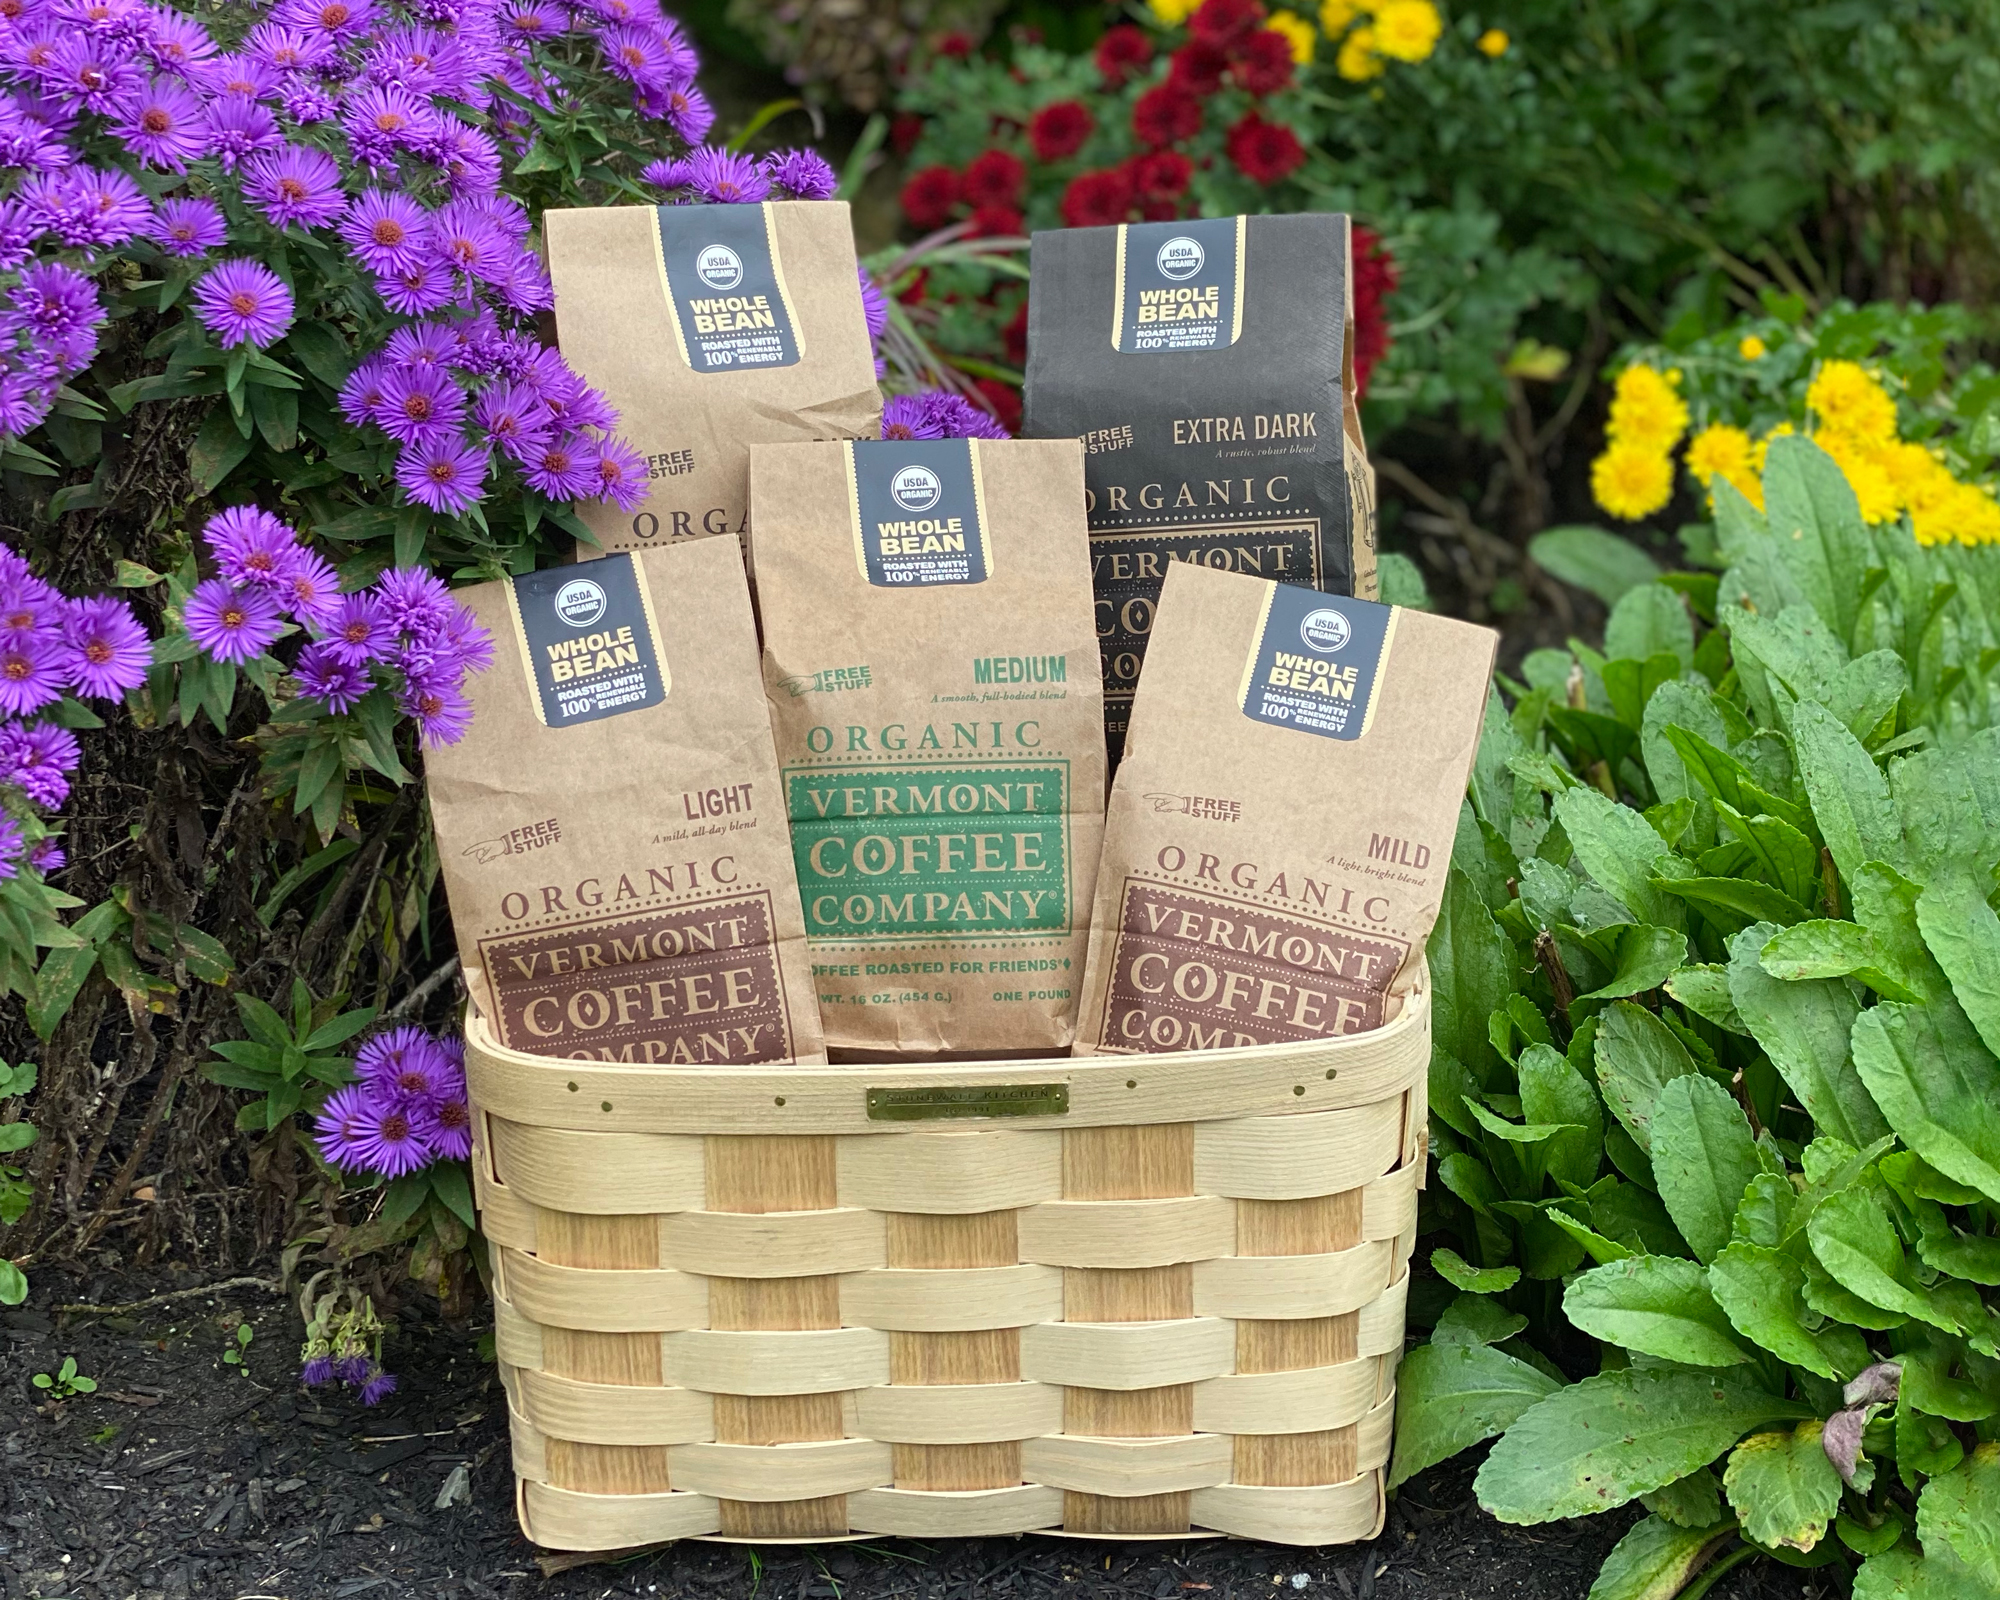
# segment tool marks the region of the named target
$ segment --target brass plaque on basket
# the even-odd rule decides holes
[[[870,1088],[865,1093],[869,1120],[898,1121],[1064,1115],[1069,1110],[1069,1089],[1067,1083],[967,1085],[901,1088]]]

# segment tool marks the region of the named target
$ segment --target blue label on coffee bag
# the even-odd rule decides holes
[[[1289,585],[1271,584],[1245,667],[1239,702],[1245,714],[1256,720],[1342,740],[1359,740],[1372,723],[1375,693],[1394,633],[1395,608]]]
[[[657,206],[659,263],[663,287],[672,312],[681,354],[693,371],[706,373],[796,365],[801,357],[796,322],[788,297],[769,205]]]
[[[1222,218],[1118,226],[1112,341],[1115,349],[1128,353],[1170,353],[1225,348],[1236,343],[1242,332],[1246,217]]]
[[[977,440],[927,440],[850,441],[845,444],[853,531],[860,568],[870,585],[899,588],[983,583],[993,570],[984,525],[984,508]]]
[[[512,579],[507,592],[540,720],[548,727],[572,726],[661,704],[672,684],[643,578],[631,553],[619,553],[586,563],[526,574]]]

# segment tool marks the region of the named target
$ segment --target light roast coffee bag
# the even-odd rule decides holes
[[[1376,594],[1374,478],[1365,453],[1353,377],[1349,218],[1335,213],[1191,220],[1035,233],[1032,244],[1024,436],[1082,438],[1111,760],[1118,759],[1164,573],[1172,562],[1191,562],[1342,594]]]
[[[465,978],[475,1003],[503,1045],[538,1054],[641,1064],[724,1065],[824,1058],[744,575],[735,541],[707,541],[536,573],[458,591],[499,643],[496,665],[470,682],[475,717],[463,741],[426,757],[430,805]]]
[[[1185,564],[1169,572],[1111,801],[1079,1025],[1078,1053],[1167,1051],[1270,1044],[1367,1031],[1394,1017],[1408,993],[1444,892],[1458,812],[1476,750],[1497,638],[1490,630],[1430,615]]]
[[[604,392],[621,414],[619,433],[648,459],[650,495],[629,513],[609,503],[579,501],[578,512],[606,551],[655,547],[677,539],[747,532],[749,443],[875,436],[882,406],[859,288],[849,210],[845,202],[769,202],[759,205],[626,206],[549,211],[545,223],[560,348],[573,369]],[[600,553],[579,542],[580,559]]]
[[[1071,1042],[1102,823],[1105,751],[1082,508],[1082,454],[1075,441],[997,442],[958,439],[752,447],[753,561],[764,633],[765,672],[823,1025],[832,1049],[921,1053],[1061,1050]]]

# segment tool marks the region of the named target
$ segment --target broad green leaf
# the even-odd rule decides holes
[[[1909,686],[1909,673],[1900,656],[1885,648],[1858,657],[1837,674],[1824,700],[1828,710],[1864,744],[1878,744],[1893,728],[1893,713]]]
[[[1978,1190],[1947,1177],[1912,1151],[1900,1151],[1880,1158],[1879,1169],[1883,1176],[1906,1202],[1914,1204],[1917,1199],[1933,1201],[1943,1205],[1972,1205],[1982,1199]]]
[[[1649,1512],[1679,1527],[1712,1529],[1723,1520],[1720,1485],[1712,1471],[1702,1468],[1675,1482],[1641,1497],[1641,1502]]]
[[[1422,1470],[1507,1429],[1527,1410],[1562,1386],[1529,1364],[1487,1344],[1455,1343],[1422,1345],[1405,1357],[1397,1373],[1397,1420],[1394,1459],[1388,1481],[1392,1488]]]
[[[1935,1340],[1922,1347],[1902,1351],[1899,1397],[1921,1412],[1959,1423],[1979,1423],[2000,1412],[2000,1394],[1973,1378],[1955,1378],[1949,1370],[1954,1360],[1964,1361],[1966,1353],[1962,1342],[1955,1340]]]
[[[1583,1261],[1583,1250],[1565,1229],[1549,1220],[1561,1202],[1553,1199],[1541,1201],[1497,1201],[1491,1209],[1515,1223],[1518,1232],[1519,1256],[1524,1273],[1529,1278],[1547,1281],[1565,1277]]]
[[[1478,896],[1478,891],[1464,872],[1453,867],[1428,950],[1432,985],[1432,1027],[1434,1072],[1438,1056],[1449,1057],[1472,1088],[1483,1085],[1491,1048],[1487,1035],[1487,1020],[1517,988],[1513,946]],[[1478,1125],[1466,1109],[1460,1093],[1438,1093],[1432,1109],[1460,1134],[1475,1135]]]
[[[1482,1268],[1472,1266],[1454,1251],[1445,1246],[1433,1250],[1430,1258],[1433,1269],[1456,1288],[1477,1295],[1498,1294],[1512,1287],[1520,1279],[1520,1268],[1513,1266]]]
[[[1870,862],[1848,883],[1853,920],[1867,929],[1875,945],[1891,963],[1886,974],[1915,993],[1915,999],[1930,1000],[1947,994],[1950,984],[1925,943],[1916,913],[1921,887],[1882,862]]]
[[[0,1305],[19,1305],[25,1300],[29,1286],[26,1277],[12,1261],[0,1257]]]
[[[1618,927],[1613,976],[1580,999],[1610,999],[1626,997],[1657,988],[1683,964],[1687,950],[1686,935],[1676,930],[1644,924],[1634,924]]]
[[[1852,639],[1864,592],[1864,578],[1873,561],[1872,547],[1853,491],[1838,465],[1821,447],[1805,438],[1795,436],[1772,439],[1764,470],[1765,515],[1769,533],[1809,603],[1837,629],[1842,640]]]
[[[1815,1256],[1836,1283],[1869,1304],[1921,1320],[1951,1333],[1959,1330],[1957,1319],[1936,1304],[1933,1297],[1914,1283],[1907,1259],[1879,1195],[1864,1186],[1856,1186],[1824,1199],[1814,1211],[1806,1229]]]
[[[1900,868],[1906,858],[1900,821],[1885,779],[1859,741],[1822,706],[1804,700],[1793,710],[1792,735],[1800,773],[1821,835],[1844,879],[1850,883],[1867,861],[1883,861]]]
[[[1563,1308],[1572,1323],[1592,1336],[1633,1351],[1690,1366],[1725,1367],[1747,1362],[1751,1356],[1736,1340],[1728,1319],[1710,1293],[1703,1269],[1696,1263],[1675,1257],[1647,1255],[1596,1267],[1574,1280],[1564,1294]]]
[[[1669,995],[1694,1014],[1727,1031],[1747,1036],[1748,1031],[1737,1012],[1730,992],[1727,967],[1717,964],[1690,964],[1671,975],[1664,985]]]
[[[1567,791],[1555,802],[1555,813],[1581,865],[1599,885],[1619,900],[1635,920],[1677,929],[1685,927],[1685,914],[1679,902],[1654,887],[1655,877],[1674,875],[1662,869],[1676,860],[1662,839],[1638,813],[1615,802],[1593,788],[1579,787]]]
[[[1988,868],[2000,855],[2000,727],[1988,727],[1950,748],[1930,748],[1894,762],[1887,772],[1912,858],[1910,871],[1927,881],[1939,867],[1952,864],[1977,870]]]
[[[1655,1015],[1632,1003],[1621,999],[1599,1015],[1595,1044],[1595,1065],[1606,1103],[1641,1151],[1650,1153],[1652,1116],[1657,1095],[1670,1079],[1697,1070],[1683,1043]]]
[[[1909,1522],[1898,1512],[1883,1513],[1879,1523],[1872,1527],[1843,1510],[1835,1519],[1834,1529],[1842,1544],[1859,1555],[1870,1556],[1893,1548],[1908,1530]]]
[[[432,1191],[469,1230],[477,1227],[474,1206],[466,1166],[456,1161],[435,1161],[428,1169]]]
[[[1989,1054],[1958,1006],[1947,997],[1924,1007],[1885,1002],[1860,1014],[1853,1026],[1854,1066],[1898,1135],[1915,1152],[1949,1178],[1979,1190],[1989,1200],[2000,1204],[2000,1064]]]
[[[1844,1484],[1821,1444],[1822,1422],[1805,1419],[1789,1431],[1758,1432],[1742,1440],[1732,1452],[1724,1474],[1724,1488],[1747,1536],[1760,1544],[1810,1551],[1818,1544],[1839,1508]]]
[[[1921,1229],[1917,1250],[1926,1265],[1951,1277],[1986,1286],[2000,1286],[2000,1236],[1964,1234],[1951,1225],[1942,1208],[1933,1202],[1919,1199],[1916,1203]]]
[[[1808,1311],[1804,1299],[1804,1270],[1791,1255],[1737,1238],[1709,1264],[1708,1287],[1738,1332],[1779,1358],[1830,1381],[1848,1379],[1868,1363],[1866,1344],[1851,1330],[1829,1323],[1816,1334],[1806,1330]]]
[[[1831,623],[1812,605],[1794,605],[1773,616],[1727,609],[1719,617],[1731,634],[1732,654],[1743,688],[1762,723],[1783,725],[1785,721],[1775,689],[1783,691],[1783,705],[1802,698],[1825,702],[1839,673],[1847,666],[1850,654]]]
[[[236,971],[234,961],[227,949],[211,935],[189,924],[176,927],[175,934],[182,958],[190,975],[201,981],[216,985],[226,984]]]
[[[1731,939],[1730,986],[1738,1013],[1796,1097],[1821,1130],[1859,1147],[1889,1131],[1883,1115],[1857,1072],[1851,1054],[1850,1035],[1861,1007],[1842,979],[1789,982],[1771,977],[1760,964],[1761,951],[1778,929],[1759,922]]]
[[[1561,1133],[1576,1131],[1573,1124],[1515,1124],[1507,1121],[1478,1102],[1467,1101],[1467,1109],[1487,1132],[1509,1143],[1523,1145],[1538,1144]]]
[[[1964,1587],[1965,1573],[1954,1561],[1950,1567],[1930,1559],[1905,1542],[1885,1552],[1870,1556],[1856,1573],[1851,1600],[1973,1600]]]
[[[1904,1312],[1883,1309],[1840,1285],[1815,1258],[1808,1256],[1802,1262],[1805,1277],[1804,1300],[1810,1309],[1821,1316],[1862,1329],[1886,1331],[1903,1327],[1910,1319]]]
[[[1687,665],[1676,653],[1662,650],[1640,659],[1611,659],[1603,663],[1601,674],[1605,692],[1617,720],[1629,730],[1642,730],[1645,710],[1654,694],[1664,685],[1678,680]],[[1669,593],[1660,589],[1642,592]]]
[[[1661,651],[1675,656],[1683,669],[1692,665],[1695,645],[1693,622],[1684,600],[1673,590],[1651,583],[1630,589],[1612,605],[1605,627],[1605,654],[1610,658],[1643,661]]]
[[[386,1188],[378,1219],[389,1229],[397,1228],[414,1216],[426,1199],[430,1191],[430,1182],[426,1171],[420,1170],[394,1179]]]
[[[1761,1170],[1753,1134],[1744,1111],[1724,1087],[1700,1073],[1677,1076],[1663,1087],[1653,1107],[1651,1162],[1660,1197],[1684,1239],[1703,1263],[1711,1262],[1730,1242],[1732,1223],[1747,1185]]]
[[[1959,1005],[1991,1053],[2000,1056],[2000,920],[1985,897],[1984,884],[1962,869],[1948,869],[1923,888],[1916,904],[1917,921],[1928,947],[1947,976]]]
[[[1603,1143],[1604,1111],[1596,1090],[1559,1051],[1540,1041],[1523,1050],[1516,1064],[1523,1117],[1534,1122],[1568,1124],[1574,1131],[1561,1133],[1551,1139],[1543,1155],[1547,1171],[1559,1180],[1585,1187],[1597,1176]]]
[[[1764,879],[1801,907],[1810,907],[1820,890],[1819,850],[1802,832],[1780,818],[1762,814],[1746,815],[1725,803],[1717,803],[1718,818],[1749,851],[1753,863]]]
[[[1942,1545],[1973,1578],[2000,1592],[2000,1443],[1988,1442],[1978,1445],[1963,1465],[1929,1480],[1918,1499],[1917,1528],[1927,1556],[1936,1556]]]
[[[1661,574],[1657,563],[1634,543],[1608,531],[1589,525],[1568,525],[1545,530],[1531,539],[1528,552],[1536,564],[1562,581],[1584,589],[1611,606],[1632,588],[1651,583]]]
[[[252,447],[251,438],[238,430],[228,408],[217,405],[206,417],[190,450],[190,473],[198,490],[205,495],[212,493],[238,464],[248,456]]]
[[[1734,1531],[1731,1524],[1701,1527],[1681,1527],[1655,1514],[1635,1523],[1606,1557],[1585,1600],[1673,1600],[1710,1560]]]
[[[1753,1427],[1806,1417],[1808,1408],[1722,1377],[1663,1368],[1605,1371],[1551,1395],[1524,1412],[1490,1453],[1474,1481],[1480,1504],[1503,1522],[1526,1524],[1607,1511],[1674,1481],[1714,1460]]]
[[[1473,1343],[1497,1345],[1523,1331],[1529,1322],[1525,1316],[1507,1311],[1498,1301],[1483,1293],[1462,1291],[1441,1314],[1432,1332],[1433,1343]],[[1518,1269],[1495,1269],[1512,1271],[1518,1281]]]
[[[1641,724],[1641,757],[1655,791],[1663,804],[1685,798],[1695,806],[1690,831],[1696,846],[1705,846],[1714,840],[1715,824],[1712,799],[1706,788],[1691,774],[1686,763],[1665,732],[1671,724],[1692,730],[1715,747],[1727,745],[1727,729],[1706,692],[1696,683],[1678,681],[1661,685],[1647,701]]]
[[[53,948],[47,952],[36,975],[34,992],[27,1006],[27,1018],[37,1037],[46,1042],[71,1007],[97,963],[98,953],[94,945]]]
[[[1552,1207],[1546,1214],[1548,1220],[1570,1235],[1582,1248],[1585,1254],[1596,1264],[1603,1265],[1633,1257],[1634,1250],[1599,1232],[1557,1207]]]
[[[1936,1477],[1952,1470],[1964,1457],[1963,1446],[1945,1421],[1922,1412],[1907,1400],[1899,1399],[1894,1422],[1895,1454],[1899,1476],[1905,1487],[1914,1490],[1924,1476]]]
[[[1887,999],[1915,1001],[1925,998],[1891,970],[1895,963],[1867,929],[1856,922],[1817,920],[1782,929],[1762,948],[1760,963],[1767,974],[1782,981],[1793,982],[1853,976]]]
[[[1679,1236],[1657,1195],[1633,1182],[1600,1185],[1592,1197],[1590,1209],[1591,1224],[1599,1233],[1631,1247],[1635,1252],[1668,1255],[1691,1259],[1691,1253]],[[1613,1132],[1622,1135],[1623,1130],[1614,1128]]]
[[[1681,758],[1691,778],[1712,798],[1721,800],[1750,816],[1762,811],[1801,827],[1809,820],[1806,810],[1768,791],[1758,773],[1745,760],[1760,747],[1754,742],[1740,743],[1736,752],[1724,749],[1699,733],[1671,723],[1662,730],[1663,737]]]

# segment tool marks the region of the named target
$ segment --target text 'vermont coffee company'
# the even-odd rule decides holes
[[[426,757],[437,844],[468,990],[501,1044],[530,1053],[636,1064],[699,1066],[824,1059],[779,783],[761,687],[747,582],[734,540],[613,556],[458,591],[502,645],[496,668],[472,680],[473,722],[463,741]]]
[[[756,531],[751,546],[765,640],[765,670],[819,1003],[830,1048],[915,1053],[1064,1049],[1070,1043],[1101,832],[1105,762],[1083,513],[1081,450],[1074,441],[996,442],[958,439],[753,447],[751,472]]]
[[[650,548],[685,539],[748,532],[747,447],[753,442],[871,437],[878,432],[881,405],[860,291],[848,209],[844,202],[769,202],[759,205],[621,206],[547,212],[545,224],[561,351],[574,369],[603,392],[620,414],[620,433],[647,459],[649,497],[631,512],[603,502],[578,501],[577,511],[605,551]],[[599,553],[579,542],[580,558]]]
[[[1371,596],[1376,592],[1373,475],[1366,458],[1353,382],[1349,220],[1340,214],[1203,219],[1036,233],[1032,248],[1024,434],[1083,440],[1094,582],[1111,755],[1117,761],[1165,570],[1189,562],[1339,593]]]
[[[1178,563],[1167,575],[1122,763],[1111,796],[1077,1043],[1078,1053],[1196,1050],[1281,1043],[1367,1031],[1392,1018],[1409,992],[1446,885],[1458,812],[1476,750],[1497,636],[1460,621]]]

